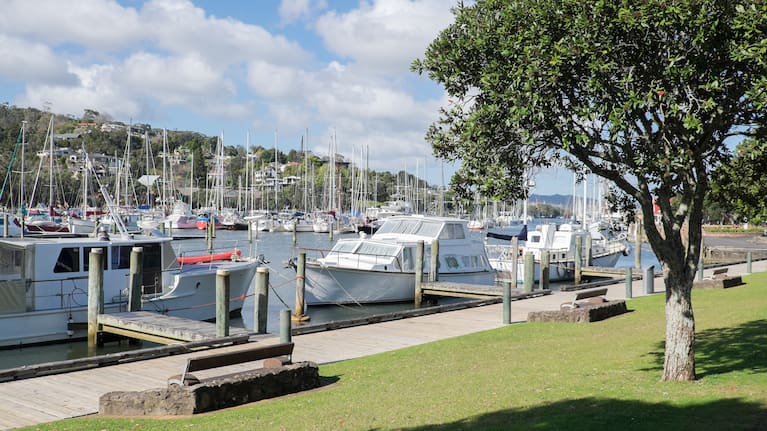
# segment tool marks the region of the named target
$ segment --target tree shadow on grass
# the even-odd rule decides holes
[[[525,409],[508,409],[467,418],[447,423],[420,426],[402,429],[415,431],[486,430],[601,430],[618,429],[622,431],[656,429],[735,430],[767,430],[767,411],[760,404],[747,402],[737,399],[725,399],[697,405],[679,407],[666,403],[648,403],[639,401],[592,398],[566,400]]]
[[[755,373],[767,371],[767,320],[763,319],[744,323],[735,327],[715,328],[706,330],[696,333],[695,355],[696,359],[696,374],[699,379],[708,376],[737,371],[743,371]],[[663,370],[665,341],[657,344],[657,349],[649,353],[654,359],[655,366],[651,367],[650,370]]]

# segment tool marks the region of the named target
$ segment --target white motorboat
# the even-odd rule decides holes
[[[319,258],[307,257],[306,266],[307,291],[305,299],[307,304],[376,303],[410,301],[414,299],[416,249],[418,241],[424,241],[424,278],[428,277],[432,240],[439,240],[439,281],[479,284],[493,284],[495,280],[495,271],[490,265],[481,241],[470,237],[465,219],[420,216],[397,216],[388,218],[372,237],[361,236],[357,238],[339,239],[332,249]]]
[[[143,247],[142,304],[143,310],[199,320],[215,319],[215,293],[216,273],[217,269],[227,269],[230,274],[231,310],[239,310],[261,260],[257,258],[245,258],[236,253],[226,261],[213,261],[197,263],[187,255],[177,258],[169,237],[117,234],[110,237],[103,231],[96,237],[51,237],[39,235],[32,238],[0,238],[0,347],[65,341],[85,337],[84,325],[87,321],[89,252],[96,248],[102,248],[104,261],[103,283],[105,312],[127,311],[127,290],[131,251],[135,247]]]
[[[587,238],[591,236],[591,266],[608,267],[614,267],[621,255],[626,255],[630,252],[625,241],[625,237],[610,238],[597,229],[587,231],[567,223],[558,226],[552,223],[538,225],[534,231],[525,232],[526,238],[524,245],[520,245],[515,256],[512,245],[502,244],[489,244],[485,246],[491,265],[498,271],[500,279],[507,279],[516,276],[519,281],[524,280],[524,256],[528,253],[532,254],[535,262],[534,279],[538,281],[540,274],[540,263],[541,253],[545,251],[549,253],[550,264],[549,269],[549,281],[565,281],[574,279],[576,238],[581,238],[581,256],[584,260],[587,255]],[[513,273],[513,264],[516,259],[517,272]]]

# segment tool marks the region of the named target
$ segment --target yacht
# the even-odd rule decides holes
[[[566,223],[559,225],[552,223],[537,225],[535,230],[528,232],[524,229],[524,238],[521,234],[519,239],[525,242],[519,246],[515,255],[512,246],[507,244],[489,244],[485,245],[491,265],[499,272],[499,279],[508,279],[516,276],[519,281],[524,280],[524,256],[528,253],[533,254],[535,265],[534,273],[536,282],[539,278],[541,253],[545,251],[549,253],[550,264],[549,269],[549,281],[565,281],[574,279],[576,239],[581,238],[581,255],[584,260],[586,256],[587,238],[591,236],[591,266],[614,267],[621,255],[628,255],[629,249],[623,236],[612,237],[596,227],[586,230],[577,225]],[[489,237],[508,239],[508,235],[495,235],[488,233]],[[513,274],[513,263],[517,260],[517,272]]]
[[[111,236],[103,229],[90,237],[37,235],[32,237],[0,239],[0,347],[5,347],[66,341],[85,337],[87,320],[89,252],[93,249],[102,248],[104,260],[103,285],[104,309],[106,313],[126,311],[131,251],[135,247],[143,247],[142,310],[198,320],[215,319],[215,286],[217,269],[227,269],[230,274],[230,310],[241,309],[247,291],[262,260],[257,257],[241,257],[241,253],[230,253],[228,260],[191,263],[187,256],[177,257],[169,237],[120,233]]]
[[[496,271],[491,267],[481,240],[470,237],[466,220],[418,215],[388,217],[375,234],[369,237],[363,234],[359,237],[339,239],[330,251],[323,252],[321,257],[306,257],[306,301],[307,305],[330,304],[354,304],[414,301],[415,270],[423,271],[426,280],[431,258],[431,244],[433,240],[439,240],[439,268],[438,277],[440,281],[480,284],[494,284]],[[417,243],[424,241],[424,267],[420,269],[415,268]]]

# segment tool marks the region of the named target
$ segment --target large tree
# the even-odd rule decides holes
[[[709,176],[729,155],[728,140],[739,135],[762,134],[765,128],[767,77],[767,4],[757,0],[593,1],[581,0],[478,0],[472,5],[458,4],[453,10],[455,22],[442,31],[412,68],[445,86],[451,100],[426,135],[438,156],[464,160],[458,176],[489,193],[523,195],[525,184],[516,180],[522,170],[558,159],[573,169],[590,171],[610,181],[627,203],[638,207],[649,243],[664,268],[667,319],[663,380],[695,380],[694,344],[695,332],[691,290],[700,254],[703,201],[709,185]],[[655,201],[661,211],[657,225],[652,213]]]

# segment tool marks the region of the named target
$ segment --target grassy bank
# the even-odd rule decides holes
[[[685,429],[706,430],[767,429],[767,273],[744,277],[748,285],[726,290],[702,290],[693,292],[698,341],[696,355],[699,381],[691,383],[660,383],[665,321],[662,294],[629,301],[630,314],[595,324],[516,324],[495,330],[320,367],[320,373],[329,385],[317,390],[210,414],[178,419],[121,419],[93,417],[40,425],[33,429],[80,430],[174,430],[183,429],[268,430],[390,429],[421,430],[509,429],[580,430],[607,429]]]

